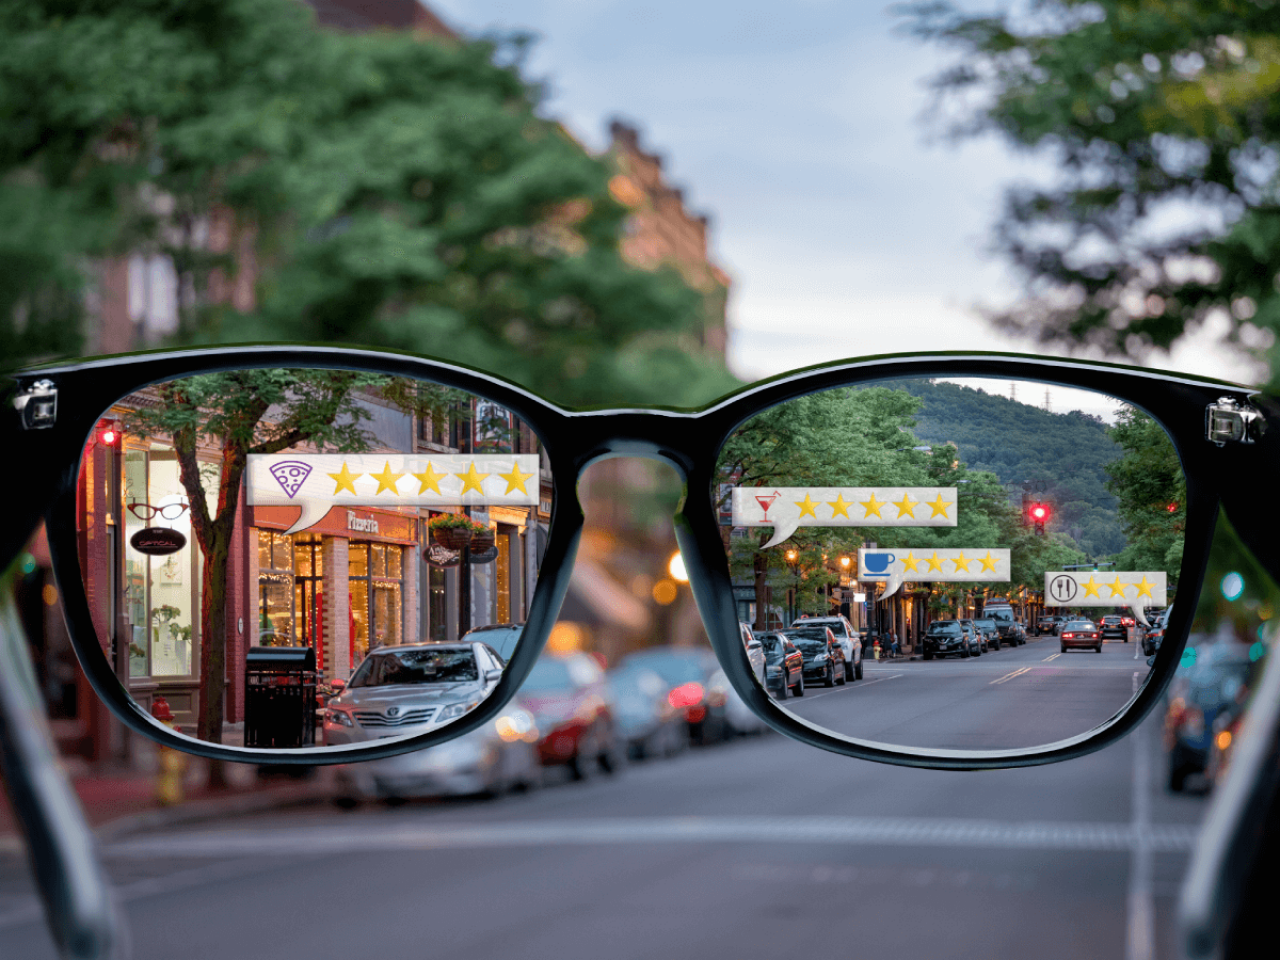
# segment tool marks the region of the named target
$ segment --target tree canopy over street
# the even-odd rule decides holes
[[[1216,318],[1224,322],[1231,342],[1246,350],[1264,350],[1276,377],[1275,330],[1280,327],[1280,111],[1280,10],[1272,0],[1146,2],[1142,0],[1040,0],[999,13],[974,15],[947,1],[899,6],[911,33],[959,52],[957,63],[934,78],[940,117],[962,139],[994,133],[1017,149],[1051,159],[1057,174],[1052,184],[1010,187],[993,237],[995,249],[1026,278],[1028,299],[991,317],[999,327],[1052,345],[1142,358]]]
[[[15,359],[79,352],[78,330],[95,258],[147,250],[172,256],[180,282],[179,342],[287,340],[345,342],[421,352],[494,370],[565,403],[700,402],[731,388],[736,381],[683,339],[697,320],[702,298],[671,269],[644,271],[624,263],[617,248],[627,210],[608,194],[609,167],[538,112],[542,91],[520,74],[527,37],[451,42],[391,32],[354,35],[318,29],[308,8],[294,0],[45,0],[0,8],[0,101],[6,121],[0,135],[0,211],[7,219],[0,254],[21,267],[0,278],[0,348]],[[244,267],[248,249],[258,271],[255,304],[237,306],[209,293],[214,281]],[[230,224],[231,237],[219,248],[207,235],[214,221]]]

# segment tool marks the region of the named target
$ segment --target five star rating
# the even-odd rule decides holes
[[[249,465],[249,504],[297,504],[316,501],[334,504],[459,505],[507,504],[536,505],[539,494],[538,455],[416,455],[341,454],[299,455],[251,455]],[[278,480],[270,468],[286,460],[297,470],[307,470],[302,485],[291,488]]]
[[[1105,573],[1097,571],[1058,571],[1045,573],[1045,605],[1070,606],[1110,606],[1139,604],[1152,607],[1163,607],[1167,605],[1167,574],[1163,571]]]
[[[732,490],[733,526],[955,526],[957,522],[957,488],[848,487],[836,488],[749,487],[741,486]]]
[[[882,548],[863,548],[859,550],[858,578],[863,581],[888,580],[895,577],[902,582],[957,581],[977,581],[1004,582],[1010,579],[1011,552],[1008,548],[998,549],[977,548],[925,549],[903,547],[890,549]]]

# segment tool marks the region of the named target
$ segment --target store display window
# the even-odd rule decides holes
[[[395,545],[352,542],[349,546],[349,583],[355,662],[360,662],[369,651],[382,646],[402,644],[402,548]]]

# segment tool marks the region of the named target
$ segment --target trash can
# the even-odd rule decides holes
[[[256,748],[295,748],[314,746],[315,740],[316,687],[315,650],[309,647],[270,647],[254,646],[249,648],[246,659],[245,707],[245,746]]]

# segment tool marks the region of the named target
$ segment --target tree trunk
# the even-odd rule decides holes
[[[227,582],[231,526],[220,517],[212,526],[210,548],[206,554],[203,566],[201,624],[201,668],[197,738],[206,742],[221,743],[224,714],[223,704],[226,684]]]
[[[754,629],[762,632],[768,630],[768,591],[766,579],[767,562],[762,554],[757,554],[754,560],[754,587],[756,610]]]

